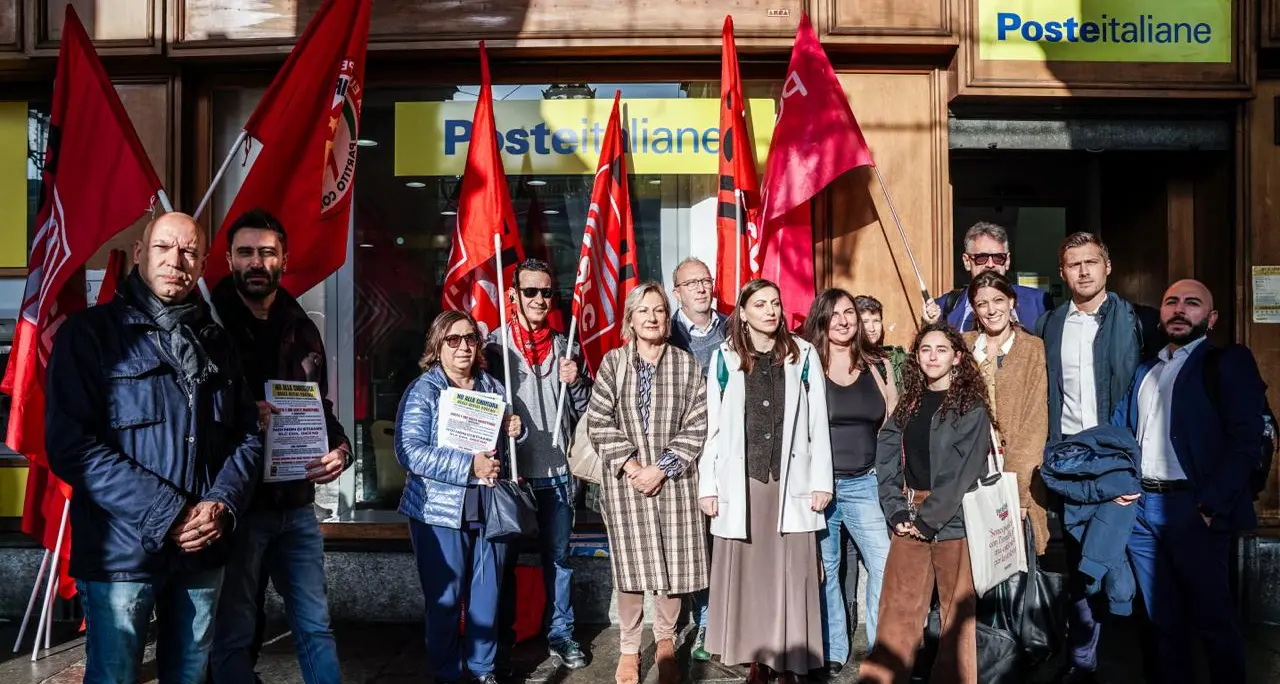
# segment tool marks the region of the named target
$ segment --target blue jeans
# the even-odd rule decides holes
[[[263,573],[268,575],[282,598],[291,628],[303,681],[307,684],[337,684],[340,680],[336,643],[330,625],[325,582],[323,540],[313,506],[307,505],[286,511],[253,509],[243,514],[235,533],[218,608],[212,656],[212,681],[216,684],[235,684],[254,681],[253,661],[251,652],[258,618],[258,599]]]
[[[213,618],[224,573],[220,568],[191,574],[177,575],[151,582],[104,582],[76,580],[86,619],[86,649],[85,684],[134,684],[138,682],[152,611],[156,610],[158,617],[158,635],[156,651],[158,681],[162,684],[200,684],[205,681],[213,630]]]
[[[436,682],[460,680],[463,657],[470,675],[476,679],[493,673],[497,656],[499,631],[498,624],[500,588],[509,545],[486,541],[483,531],[451,529],[410,520],[410,536],[425,602],[426,650],[429,669]],[[464,644],[459,645],[459,625],[464,602],[466,607]]]
[[[574,613],[572,603],[572,569],[570,565],[569,546],[574,517],[571,484],[567,476],[562,478],[529,479],[538,507],[539,536],[537,541],[542,561],[543,577],[549,615],[548,643],[553,644],[574,637]]]
[[[1154,681],[1179,684],[1197,681],[1194,654],[1197,650],[1194,637],[1198,635],[1207,648],[1207,666],[1214,684],[1246,681],[1246,663],[1244,641],[1230,590],[1229,560],[1231,535],[1227,530],[1211,529],[1204,524],[1193,489],[1163,493],[1143,492],[1137,503],[1138,515],[1128,546],[1128,554],[1157,638]]]
[[[823,638],[827,661],[844,664],[848,661],[851,629],[846,620],[846,610],[839,570],[843,556],[842,529],[848,529],[868,574],[866,593],[867,634],[869,643],[874,645],[881,589],[890,545],[889,531],[880,504],[876,476],[874,472],[855,478],[840,478],[836,480],[833,501],[826,512],[828,526],[826,531],[817,533],[824,570],[822,611],[823,619]]]

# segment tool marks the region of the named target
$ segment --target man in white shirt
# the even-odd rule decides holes
[[[1169,343],[1156,358],[1142,364],[1111,422],[1132,429],[1141,446],[1141,494],[1136,498],[1137,518],[1128,546],[1128,554],[1156,635],[1156,651],[1150,680],[1170,684],[1196,682],[1194,634],[1199,634],[1207,647],[1207,662],[1214,684],[1246,681],[1244,643],[1230,590],[1229,558],[1232,533],[1257,526],[1250,481],[1261,460],[1265,388],[1250,350],[1238,345],[1216,350],[1205,338],[1218,320],[1210,291],[1196,280],[1182,280],[1167,289],[1159,315]]]
[[[1036,324],[1036,334],[1044,340],[1049,384],[1049,445],[1094,427],[1108,418],[1127,389],[1143,355],[1143,347],[1157,327],[1151,310],[1138,307],[1105,289],[1112,267],[1107,246],[1094,234],[1080,232],[1067,237],[1060,247],[1060,272],[1071,294],[1070,300],[1040,317]],[[1096,681],[1096,648],[1101,632],[1086,594],[1087,578],[1074,570],[1082,560],[1079,544],[1070,534],[1064,538],[1064,551],[1070,572],[1068,588],[1072,599],[1068,630],[1069,660],[1055,681],[1061,684],[1088,684]]]

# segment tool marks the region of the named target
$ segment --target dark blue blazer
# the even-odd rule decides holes
[[[1257,524],[1250,485],[1250,475],[1259,462],[1265,400],[1265,386],[1251,351],[1244,346],[1234,345],[1221,349],[1218,365],[1221,389],[1217,407],[1210,399],[1204,380],[1204,362],[1211,345],[1206,340],[1192,351],[1174,382],[1171,421],[1172,444],[1180,465],[1192,482],[1199,504],[1214,514],[1214,527],[1233,530],[1253,529]],[[1143,381],[1159,358],[1140,364],[1128,391],[1115,409],[1111,424],[1130,430],[1135,435],[1139,424],[1138,395]]]

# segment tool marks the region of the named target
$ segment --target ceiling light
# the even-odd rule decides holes
[[[662,179],[653,179],[649,181],[650,186],[651,185],[660,185],[662,181],[660,180]]]
[[[444,209],[439,213],[443,216],[456,216],[458,211],[448,209]]]
[[[533,187],[541,187],[546,185],[546,181],[534,179],[535,180],[529,180],[526,184]]]
[[[417,189],[425,187],[425,183],[418,181],[411,181],[405,183],[406,187]]]
[[[374,147],[378,145],[377,141],[370,139],[357,139],[357,145],[361,147]]]
[[[375,246],[371,243],[361,243],[360,242],[359,247],[364,248],[371,248]]]
[[[560,213],[558,210],[552,209],[544,209],[542,213],[545,215],[557,215]]]
[[[405,238],[400,236],[395,237],[395,243],[398,245],[403,245],[405,242]]]

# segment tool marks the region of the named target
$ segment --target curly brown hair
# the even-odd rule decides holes
[[[991,406],[984,378],[959,332],[947,324],[941,322],[926,326],[919,331],[911,347],[911,353],[902,368],[902,392],[893,415],[894,422],[903,429],[918,411],[928,383],[919,361],[919,348],[923,340],[928,334],[936,332],[943,334],[954,350],[962,358],[953,371],[954,376],[939,411],[940,418],[945,418],[948,413],[957,418],[977,407],[982,407],[987,413],[993,426],[997,426],[995,414]]]

